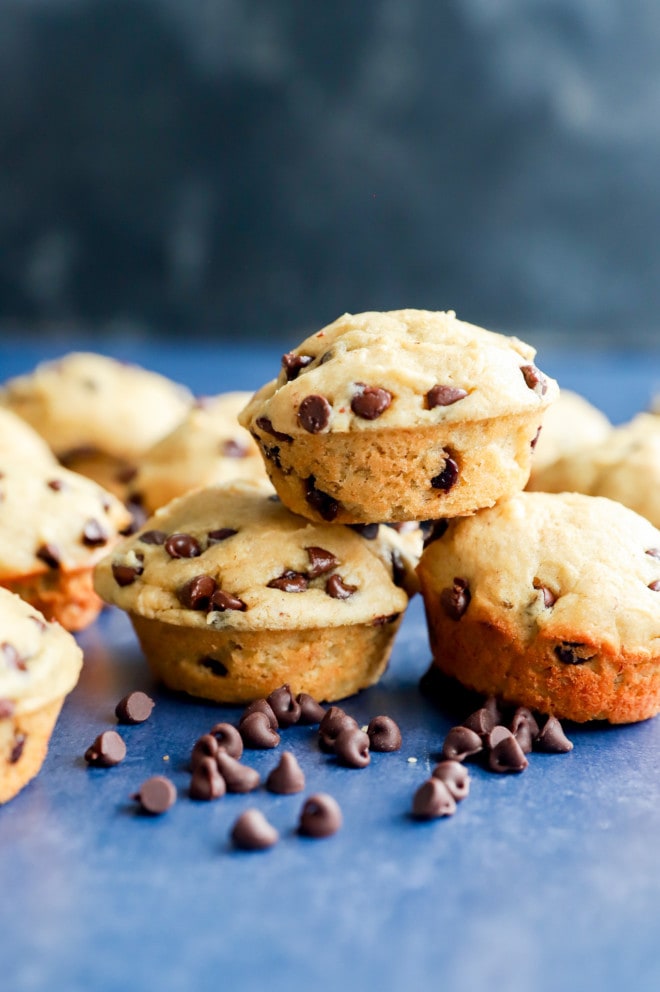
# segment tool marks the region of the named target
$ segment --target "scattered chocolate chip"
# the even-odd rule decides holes
[[[53,491],[58,492],[65,488],[65,484],[62,480],[58,479],[52,479],[47,482],[47,486]]]
[[[395,586],[399,588],[404,588],[407,576],[407,571],[401,553],[396,549],[392,549],[390,553],[390,557],[392,572],[392,580]]]
[[[269,418],[263,417],[259,417],[256,421],[256,425],[263,431],[281,442],[292,442],[294,438],[290,435],[279,431],[274,428]]]
[[[283,728],[291,726],[297,723],[300,717],[301,709],[299,704],[294,697],[288,684],[280,687],[272,691],[266,700],[275,716],[278,722],[278,726]]]
[[[245,746],[252,749],[269,749],[277,746],[280,742],[280,735],[271,728],[267,714],[260,712],[253,712],[240,721],[240,732]]]
[[[351,401],[351,408],[354,414],[365,420],[374,420],[381,416],[390,406],[392,401],[392,393],[380,387],[366,386],[361,383],[355,383],[359,390],[353,397]]]
[[[401,732],[397,724],[391,717],[384,715],[373,717],[367,728],[367,733],[371,750],[378,752],[392,752],[397,751],[401,748],[402,740]]]
[[[298,829],[300,833],[306,836],[318,839],[332,836],[341,828],[343,821],[341,810],[335,799],[326,793],[316,793],[308,798],[303,805],[300,816]]]
[[[125,465],[115,473],[114,477],[117,482],[123,485],[128,485],[136,476],[138,472],[137,466],[131,465]]]
[[[225,678],[229,673],[227,666],[221,661],[210,656],[205,656],[199,659],[198,664],[207,669],[215,676]]]
[[[459,761],[453,760],[444,760],[437,765],[433,770],[432,777],[438,779],[444,783],[454,800],[458,802],[466,798],[469,793],[470,777],[467,770]]]
[[[497,697],[490,695],[485,701],[481,708],[491,715],[493,726],[502,723],[502,711]]]
[[[92,547],[97,547],[102,546],[108,542],[109,538],[109,534],[96,519],[88,519],[83,527],[82,542],[85,546]]]
[[[512,732],[504,725],[499,724],[494,726],[487,735],[484,742],[486,746],[492,749],[496,747],[500,742],[513,736]]]
[[[654,558],[660,559],[660,548],[650,548],[645,551],[646,555],[650,556]]]
[[[0,646],[0,652],[2,655],[7,666],[14,669],[25,671],[27,666],[25,659],[21,657],[15,646],[8,642],[3,642]]]
[[[573,750],[573,744],[566,735],[559,720],[553,716],[549,716],[546,722],[534,742],[534,749],[550,753],[565,753]]]
[[[241,764],[239,760],[221,749],[216,756],[216,765],[226,784],[227,791],[231,793],[248,793],[259,787],[261,780],[257,770],[248,766]]]
[[[412,809],[413,816],[419,819],[431,819],[453,815],[456,811],[456,802],[445,783],[438,778],[432,777],[422,784],[414,794]]]
[[[243,612],[247,610],[247,604],[239,598],[223,590],[217,590],[211,595],[209,606],[210,611],[224,612],[229,611],[239,611]]]
[[[144,811],[154,815],[162,814],[171,808],[177,797],[176,787],[172,781],[164,776],[157,775],[150,778],[143,783],[137,793],[131,797],[139,801]]]
[[[239,723],[239,728],[244,719],[254,712],[261,712],[267,715],[270,728],[275,731],[279,729],[279,724],[277,718],[270,705],[265,698],[260,698],[247,705],[241,716]]]
[[[539,729],[537,721],[531,711],[526,707],[518,707],[515,711],[511,720],[510,727],[511,731],[518,742],[524,754],[532,751],[533,743],[539,734]]]
[[[262,451],[265,458],[273,463],[278,469],[282,470],[282,466],[280,456],[280,446],[269,446],[260,441],[262,447]]]
[[[371,622],[371,626],[383,626],[387,624],[392,623],[398,620],[400,616],[399,612],[393,614],[376,616]]]
[[[8,760],[10,764],[16,764],[20,759],[23,753],[26,741],[27,741],[27,734],[22,733],[15,734]]]
[[[228,439],[221,443],[220,453],[223,457],[234,458],[246,458],[249,454],[249,448],[244,444],[234,439]]]
[[[120,763],[126,757],[126,745],[122,738],[116,731],[108,730],[98,735],[94,742],[85,752],[84,757],[88,764],[98,767],[111,767]]]
[[[536,431],[535,436],[531,439],[530,443],[530,447],[532,451],[534,451],[540,437],[542,430],[542,426],[539,426]]]
[[[564,642],[554,647],[554,652],[559,661],[563,663],[575,665],[585,663],[591,660],[595,656],[593,655],[582,657],[577,651],[588,647],[580,642]]]
[[[310,695],[306,693],[300,693],[296,698],[301,710],[300,714],[299,723],[303,725],[312,725],[320,723],[325,715],[326,710]]]
[[[422,531],[424,547],[443,537],[447,530],[448,526],[448,520],[444,518],[436,520],[423,521],[420,525]]]
[[[141,542],[150,545],[163,546],[167,539],[167,535],[164,531],[153,529],[143,532],[138,538]]]
[[[321,433],[328,427],[332,411],[332,407],[326,398],[320,395],[308,395],[301,403],[298,410],[298,421],[303,429],[310,433],[315,434]]]
[[[40,546],[35,553],[36,557],[43,562],[50,568],[55,569],[59,567],[61,559],[61,554],[57,546],[51,543],[47,543]]]
[[[178,598],[182,605],[188,609],[202,611],[208,610],[210,606],[212,597],[217,588],[215,580],[210,575],[197,575],[188,581],[178,592]]]
[[[210,729],[209,733],[216,741],[218,746],[218,750],[227,752],[231,757],[239,760],[243,753],[243,740],[241,734],[237,728],[226,722],[221,722],[216,724]]]
[[[497,726],[491,733],[490,737],[491,747],[488,758],[488,765],[491,770],[500,773],[515,773],[523,771],[528,766],[528,762],[517,740],[507,729]]]
[[[334,750],[334,743],[339,733],[345,728],[354,729],[359,729],[356,721],[341,708],[337,706],[331,706],[326,712],[319,725],[319,742],[322,750],[331,754]]]
[[[557,597],[548,587],[543,585],[539,582],[534,581],[534,588],[538,590],[542,594],[543,602],[545,608],[550,608],[555,604]]]
[[[207,537],[208,544],[210,545],[222,542],[237,533],[237,530],[230,528],[219,528],[208,532]]]
[[[535,365],[529,364],[530,365],[521,366],[520,370],[528,387],[539,395],[545,395],[547,388],[547,381],[545,377]]]
[[[340,505],[338,501],[328,494],[317,489],[315,485],[315,477],[312,475],[305,480],[305,498],[308,504],[326,521],[331,522],[335,520],[339,511]]]
[[[263,850],[272,847],[279,839],[279,833],[268,821],[260,810],[252,808],[245,811],[240,815],[233,825],[230,836],[235,845],[244,850]]]
[[[210,758],[215,761],[219,749],[217,739],[208,733],[201,736],[195,743],[191,751],[190,766],[193,771],[201,761]]]
[[[443,407],[451,405],[468,396],[467,391],[461,388],[438,384],[431,388],[426,394],[426,405],[429,410],[440,406]]]
[[[331,570],[339,565],[339,561],[333,553],[327,550],[317,546],[311,546],[304,549],[307,551],[310,563],[307,575],[309,579],[313,579]]]
[[[375,523],[371,523],[367,524],[352,524],[348,526],[365,539],[368,540],[373,540],[378,536],[379,528],[379,524]]]
[[[296,379],[302,369],[306,367],[314,360],[313,356],[307,355],[299,355],[292,352],[282,355],[282,366],[285,372],[287,382]]]
[[[13,716],[15,709],[15,705],[12,700],[4,699],[0,698],[0,719],[4,719]]]
[[[224,796],[227,791],[227,785],[219,770],[215,758],[208,756],[204,756],[195,761],[189,789],[190,798],[206,801],[210,801]]]
[[[173,558],[191,558],[199,556],[202,552],[199,542],[191,535],[184,533],[176,533],[169,536],[164,543],[165,550]]]
[[[451,729],[446,736],[442,748],[442,758],[446,760],[455,760],[460,762],[480,752],[483,747],[481,736],[475,731],[464,726],[458,726]]]
[[[120,723],[132,725],[143,723],[149,718],[155,705],[154,700],[144,692],[138,691],[133,691],[121,699],[117,704],[115,710],[115,715]]]
[[[346,727],[340,730],[334,742],[334,751],[341,765],[354,768],[365,768],[370,762],[369,735],[358,728]]]
[[[653,580],[648,586],[648,588],[652,591],[660,591],[660,580]]]
[[[274,588],[287,593],[300,593],[306,591],[308,587],[308,580],[306,575],[291,570],[287,570],[279,576],[273,579],[267,583],[269,588]]]
[[[440,603],[446,615],[451,619],[455,621],[459,621],[466,611],[470,603],[471,595],[468,583],[466,580],[459,577],[454,577],[453,586],[444,588],[441,592],[440,597]]]
[[[349,598],[357,591],[358,587],[345,582],[339,574],[333,574],[327,580],[325,586],[325,591],[327,595],[334,599],[341,600],[345,600]]]
[[[144,568],[142,555],[135,553],[136,564],[132,565],[114,562],[111,567],[114,579],[119,586],[124,587],[129,585],[136,581],[139,576],[143,574]]]
[[[431,486],[436,489],[446,492],[450,491],[457,482],[459,477],[459,470],[458,465],[454,458],[447,454],[444,467],[440,473],[431,479]]]
[[[125,505],[130,514],[130,521],[119,533],[124,536],[128,536],[136,533],[144,524],[147,518],[147,513],[142,505],[140,495],[134,493],[130,498],[126,500]]]
[[[498,723],[499,713],[495,708],[483,706],[469,715],[464,721],[462,725],[477,733],[483,741]]]
[[[292,752],[284,751],[277,766],[269,773],[265,784],[267,789],[275,794],[289,795],[303,791],[305,784],[305,776],[297,760]]]

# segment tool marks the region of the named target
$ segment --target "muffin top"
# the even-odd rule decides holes
[[[253,424],[288,435],[427,426],[443,421],[477,421],[506,414],[541,411],[558,395],[557,383],[543,375],[533,363],[535,350],[516,338],[490,332],[457,319],[454,313],[410,310],[346,314],[284,355],[279,377],[261,388],[238,418],[248,428]]]
[[[102,599],[145,617],[188,627],[230,627],[243,630],[331,627],[357,623],[380,623],[405,609],[409,596],[394,582],[403,580],[392,566],[391,545],[377,537],[370,541],[346,526],[312,524],[287,510],[265,485],[237,482],[221,487],[211,487],[190,492],[157,511],[138,533],[124,540],[96,567],[95,586]]]
[[[577,393],[562,389],[557,400],[547,411],[544,416],[542,429],[535,446],[532,465],[532,476],[560,458],[605,440],[613,428],[606,415]]]
[[[0,581],[40,574],[56,568],[67,571],[91,567],[117,538],[118,532],[131,524],[131,515],[122,503],[95,483],[56,464],[40,463],[15,463],[0,458]]]
[[[16,595],[0,587],[0,710],[5,716],[32,711],[68,693],[76,684],[82,664],[82,652],[72,635],[55,622],[48,623],[39,612]]]
[[[0,406],[0,462],[7,463],[23,462],[32,463],[38,462],[53,465],[57,464],[56,458],[47,444],[39,434],[24,420],[10,410]]]
[[[136,473],[129,486],[130,497],[137,500],[150,513],[193,488],[224,483],[237,479],[267,479],[259,449],[250,435],[237,421],[238,414],[250,397],[246,392],[232,392],[198,400],[174,430],[148,450],[140,461]]]
[[[48,443],[58,457],[65,457],[77,449],[92,448],[117,458],[130,459],[138,456],[174,427],[186,413],[192,398],[185,388],[158,374],[99,354],[73,352],[55,361],[40,364],[30,373],[8,380],[0,390],[0,402],[27,421]]]
[[[440,602],[451,619],[493,624],[524,646],[540,636],[572,644],[579,659],[583,645],[606,645],[616,652],[623,648],[660,656],[660,532],[645,519],[613,500],[573,493],[553,494],[522,492],[470,517],[451,521],[443,537],[426,547],[418,569],[422,586],[440,592]]]

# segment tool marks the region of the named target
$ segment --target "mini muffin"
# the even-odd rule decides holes
[[[641,413],[628,423],[611,430],[601,442],[579,450],[559,459],[533,476],[529,488],[536,491],[555,492],[572,491],[614,499],[644,516],[660,528],[660,418],[648,413]]]
[[[533,489],[535,477],[560,458],[572,455],[582,449],[604,441],[613,427],[606,416],[581,395],[562,388],[557,401],[549,408],[544,417],[542,429],[535,447],[532,462],[532,470],[528,487]]]
[[[436,667],[471,689],[563,718],[579,721],[602,720],[618,723],[642,720],[660,712],[660,532],[645,519],[615,501],[573,493],[553,494],[523,492],[471,517],[450,522],[444,536],[426,548],[418,569]]]
[[[251,395],[242,391],[199,399],[174,430],[148,450],[138,465],[137,471],[129,486],[129,497],[150,513],[191,489],[243,479],[267,480],[259,449],[248,432],[238,424],[237,416]]]
[[[42,615],[16,595],[0,587],[0,804],[11,800],[40,770],[46,755],[51,734],[65,697],[76,686],[82,663],[82,653],[72,636],[56,623],[48,623]]]
[[[142,531],[125,540],[97,566],[95,584],[100,596],[128,612],[152,670],[168,687],[225,703],[246,703],[288,682],[294,693],[305,692],[320,700],[337,700],[377,681],[384,670],[408,597],[393,566],[387,538],[366,539],[348,527],[313,524],[289,512],[265,486],[238,483],[196,490],[174,500],[151,517]]]
[[[102,605],[93,588],[92,572],[96,563],[116,541],[120,531],[131,523],[130,514],[118,500],[89,479],[69,471],[58,464],[13,462],[0,459],[0,585],[18,594],[42,612],[48,620],[56,620],[69,630],[80,630],[94,620]]]
[[[26,420],[47,442],[57,457],[65,466],[88,476],[119,495],[123,493],[124,478],[129,475],[144,452],[171,430],[187,413],[192,397],[185,388],[156,373],[99,354],[73,352],[56,361],[39,364],[31,373],[8,380],[0,391],[0,403]]]
[[[29,464],[41,463],[52,465],[57,465],[57,460],[49,447],[43,439],[28,423],[8,409],[0,407],[0,463],[12,463],[21,462]]]
[[[532,449],[545,409],[557,396],[558,386],[534,366],[534,349],[514,338],[493,333],[458,320],[454,313],[403,310],[386,313],[346,314],[284,356],[280,376],[259,390],[239,418],[259,443],[272,482],[286,506],[312,520],[346,523],[424,520],[468,514],[524,487],[529,475]]]

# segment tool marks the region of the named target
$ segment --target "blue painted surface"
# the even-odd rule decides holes
[[[569,728],[576,747],[569,755],[534,755],[522,776],[496,776],[474,765],[471,794],[450,820],[416,824],[408,815],[413,791],[427,776],[456,713],[422,696],[417,685],[431,658],[420,601],[414,601],[406,617],[388,671],[381,684],[344,704],[361,724],[382,711],[395,717],[405,741],[399,754],[375,756],[366,770],[344,770],[316,748],[313,729],[298,727],[283,732],[283,745],[294,751],[307,775],[307,792],[327,790],[341,802],[346,825],[334,838],[314,842],[294,833],[302,796],[278,797],[262,791],[206,804],[188,799],[186,760],[195,738],[219,719],[237,720],[239,710],[176,697],[154,686],[125,616],[112,609],[79,638],[86,660],[80,683],[65,704],[42,774],[0,813],[0,987],[9,992],[155,990],[159,992],[280,990],[298,987],[397,990],[443,988],[464,992],[492,987],[514,992],[632,988],[656,992],[660,985],[659,911],[660,879],[660,720],[619,728]],[[616,419],[635,411],[654,387],[655,370],[648,356],[606,356],[576,364],[559,354],[539,363],[563,381],[572,377]],[[202,393],[268,376],[272,354],[154,351],[136,346],[133,359],[175,375]],[[151,719],[142,726],[119,728],[129,747],[125,762],[112,770],[88,769],[81,756],[98,732],[115,725],[113,710],[118,698],[134,687],[148,690],[158,702]],[[227,833],[240,810],[256,804],[281,831],[281,842],[269,852],[246,854],[231,849]],[[140,816],[129,796],[153,773],[169,773],[180,791],[176,805],[160,819]],[[247,753],[246,761],[266,774],[278,759],[276,751]],[[4,374],[29,366],[18,352],[0,348]]]

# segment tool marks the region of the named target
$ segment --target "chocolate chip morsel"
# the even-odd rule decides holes
[[[436,489],[447,492],[455,485],[459,477],[459,469],[456,460],[447,453],[444,467],[439,474],[431,478],[431,486]]]
[[[334,743],[334,751],[340,764],[353,768],[365,768],[370,762],[369,735],[356,727],[345,727],[339,731]]]
[[[370,749],[377,752],[393,752],[401,749],[402,739],[401,732],[397,724],[391,717],[385,715],[381,715],[373,718],[370,722],[367,729],[367,734],[369,739]]]
[[[277,746],[280,742],[280,735],[271,728],[269,719],[266,713],[255,711],[240,721],[240,731],[245,747],[253,749],[269,749]]]
[[[553,716],[549,716],[545,724],[534,742],[534,749],[550,753],[566,753],[572,750],[574,745],[566,736],[559,720]]]
[[[301,370],[309,365],[315,359],[310,355],[299,355],[292,352],[282,355],[282,364],[286,377],[287,381],[291,381],[297,378]]]
[[[540,396],[544,395],[547,391],[547,380],[541,371],[533,364],[530,364],[519,367],[528,388],[532,390]]]
[[[461,388],[438,384],[432,387],[426,394],[426,407],[430,410],[439,406],[443,407],[451,405],[468,396],[467,391]]]
[[[171,558],[191,558],[199,556],[202,552],[199,542],[192,535],[184,533],[174,533],[168,537],[163,546]]]
[[[215,759],[219,750],[217,740],[210,734],[203,734],[195,743],[192,750],[190,760],[190,766],[193,771],[198,765],[207,758]]]
[[[300,705],[294,697],[288,683],[272,691],[266,700],[275,716],[279,727],[288,727],[294,725],[299,721],[301,713]]]
[[[584,652],[585,647],[589,651],[587,645],[577,642],[564,642],[554,647],[554,652],[559,661],[565,664],[576,665],[586,663],[594,658],[594,654],[588,655],[580,654],[580,651]]]
[[[353,524],[347,525],[353,530],[365,539],[368,540],[373,540],[378,536],[380,524],[376,523],[371,523],[367,524]]]
[[[227,790],[232,793],[245,793],[255,790],[260,784],[260,775],[255,769],[241,763],[226,752],[218,751],[216,758],[216,765],[226,784]]]
[[[295,698],[301,709],[299,723],[305,725],[313,725],[321,722],[325,715],[326,711],[312,696],[306,693],[301,693]]]
[[[124,740],[116,731],[109,730],[100,734],[85,752],[84,756],[87,763],[96,767],[111,767],[120,763],[126,757],[126,746]]]
[[[458,726],[451,729],[446,736],[442,749],[442,759],[461,761],[480,752],[483,747],[481,735],[466,726]]]
[[[307,571],[307,578],[313,579],[332,570],[339,565],[339,561],[333,553],[323,548],[316,546],[310,546],[305,549],[308,554],[310,565]]]
[[[326,712],[319,725],[319,742],[322,750],[328,753],[333,753],[336,739],[341,730],[346,728],[359,729],[356,721],[351,717],[341,708],[337,706],[331,706]]]
[[[466,611],[470,603],[471,595],[467,580],[455,576],[452,587],[443,588],[440,597],[440,602],[443,609],[447,616],[452,620],[459,621]]]
[[[109,534],[97,520],[93,519],[88,519],[84,525],[82,535],[82,543],[89,547],[100,547],[107,543],[109,539]]]
[[[164,531],[153,529],[145,532],[137,537],[141,542],[149,545],[160,546],[164,545],[167,539],[167,535]]]
[[[207,533],[207,541],[209,546],[215,544],[220,543],[237,534],[237,530],[225,527],[215,529]]]
[[[304,483],[305,489],[305,498],[308,504],[326,521],[331,522],[335,520],[338,514],[340,506],[339,502],[333,497],[315,487],[315,477],[312,475],[307,478]]]
[[[231,724],[225,722],[221,722],[214,725],[208,733],[216,740],[218,746],[218,750],[226,752],[232,757],[236,759],[240,759],[243,753],[243,739],[238,729]]]
[[[131,797],[139,802],[143,810],[154,815],[162,814],[171,808],[175,802],[177,797],[176,787],[172,781],[164,776],[157,775],[150,778],[141,785],[140,790]]]
[[[27,741],[27,735],[22,733],[17,733],[14,737],[8,760],[10,764],[14,764],[18,762],[22,756],[26,741]]]
[[[419,819],[431,819],[453,815],[456,811],[456,802],[445,783],[438,778],[432,777],[422,784],[414,794],[412,809],[413,816]]]
[[[518,742],[508,729],[498,726],[491,733],[489,739],[490,750],[488,760],[489,768],[493,771],[501,773],[515,773],[523,771],[528,766],[528,762]]]
[[[286,570],[279,576],[271,580],[267,584],[268,588],[274,588],[287,593],[300,593],[306,591],[308,587],[308,580],[306,575],[290,570]]]
[[[202,574],[193,577],[184,584],[178,592],[178,599],[185,608],[193,610],[205,611],[208,610],[211,604],[211,598],[216,591],[217,587],[215,580],[211,576]]]
[[[446,760],[441,762],[433,769],[432,777],[438,779],[443,782],[452,796],[457,801],[461,801],[469,795],[470,779],[468,771],[460,762],[453,760]]]
[[[49,568],[56,569],[59,567],[61,560],[61,553],[57,546],[52,543],[47,543],[42,545],[36,550],[35,555],[39,560],[46,564]]]
[[[240,725],[252,712],[261,712],[267,714],[269,725],[272,730],[277,731],[279,726],[278,721],[270,705],[266,699],[260,698],[247,705],[243,712],[239,721],[239,731]]]
[[[113,576],[116,582],[120,587],[124,587],[133,584],[139,576],[143,574],[144,570],[144,558],[139,552],[134,554],[132,564],[128,563],[113,562],[111,568]]]
[[[139,724],[145,722],[150,716],[155,705],[154,700],[144,692],[138,691],[134,691],[122,698],[117,704],[115,710],[115,714],[119,722],[123,724]]]
[[[327,595],[334,599],[340,600],[344,600],[349,598],[357,591],[358,587],[345,582],[339,574],[333,574],[328,579],[325,586],[325,591]]]
[[[300,404],[297,415],[299,423],[303,429],[310,433],[315,434],[321,433],[328,427],[332,412],[332,407],[326,398],[320,395],[308,395]]]
[[[660,591],[660,580],[655,580],[648,584],[648,588],[652,591],[656,592]]]
[[[367,420],[374,420],[378,418],[390,407],[392,400],[392,394],[387,390],[380,387],[368,386],[362,383],[355,383],[358,390],[351,400],[351,409],[355,415]]]
[[[528,753],[532,751],[534,740],[539,736],[539,729],[537,721],[530,710],[526,707],[520,707],[516,708],[510,724],[511,731],[518,742],[523,752]]]
[[[279,839],[279,833],[267,820],[261,811],[253,808],[245,811],[240,815],[233,825],[230,836],[234,844],[238,847],[245,850],[263,850],[272,847]]]
[[[340,807],[333,797],[325,793],[316,793],[308,798],[303,805],[300,816],[298,829],[300,834],[317,839],[333,836],[342,826],[343,818]]]
[[[221,774],[214,758],[210,757],[203,757],[196,762],[193,769],[189,790],[191,798],[207,801],[219,798],[226,794],[227,786],[224,778]]]
[[[209,606],[209,612],[215,612],[238,611],[243,612],[247,610],[247,604],[239,598],[218,588],[210,597]]]
[[[0,646],[0,652],[7,666],[15,669],[25,671],[27,667],[27,659],[21,657],[14,645],[8,642],[3,642]]]
[[[0,698],[0,719],[4,719],[13,716],[15,709],[15,704],[12,700]]]
[[[305,776],[297,760],[292,752],[284,751],[277,766],[270,772],[266,780],[266,788],[273,793],[285,795],[293,794],[303,791],[305,784]]]
[[[263,417],[259,417],[256,421],[256,426],[258,427],[263,431],[281,442],[292,442],[294,438],[290,435],[279,431],[274,428],[269,418]]]

